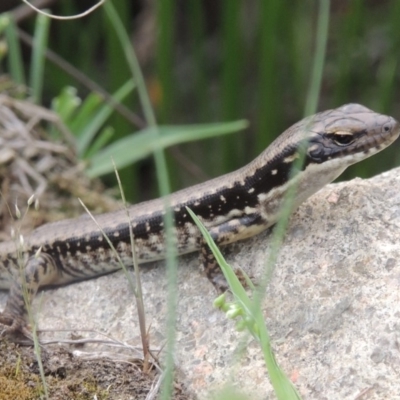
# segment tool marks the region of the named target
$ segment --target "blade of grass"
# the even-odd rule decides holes
[[[291,212],[292,212],[297,186],[293,183],[286,193],[279,220],[274,230],[271,240],[270,250],[265,265],[266,265],[264,274],[254,294],[252,303],[250,303],[242,298],[244,290],[237,288],[237,279],[230,274],[227,274],[226,278],[229,284],[235,284],[231,288],[235,295],[240,297],[240,302],[246,311],[253,319],[258,329],[258,332],[252,332],[253,335],[258,333],[260,341],[263,343],[264,355],[268,370],[271,378],[271,382],[279,399],[288,399],[290,395],[295,399],[300,398],[298,394],[291,384],[277,366],[270,345],[268,334],[265,327],[260,309],[261,304],[266,292],[266,287],[272,274],[283,239]],[[310,87],[306,103],[306,110],[307,114],[314,113],[317,103],[321,83],[328,30],[329,14],[329,9],[330,5],[329,0],[320,0],[318,20],[316,52],[314,57],[313,68]],[[305,145],[303,149],[299,149],[300,155],[296,161],[292,171],[290,179],[294,179],[295,175],[301,168],[305,154]],[[223,261],[216,246],[212,243],[207,241],[221,267],[225,274]]]
[[[318,23],[316,39],[317,42],[314,57],[310,88],[306,101],[306,111],[307,115],[315,113],[321,84],[329,25],[329,18],[330,0],[319,0],[319,6]],[[284,200],[280,213],[280,217],[275,227],[271,240],[269,255],[266,261],[265,274],[258,288],[255,293],[255,301],[261,302],[264,296],[265,290],[273,271],[286,230],[289,219],[293,209],[297,186],[296,182],[290,186],[286,194]],[[294,179],[302,167],[305,155],[306,143],[298,150],[299,156],[295,161],[290,176],[290,180]]]
[[[352,68],[354,61],[354,53],[359,52],[359,48],[360,38],[363,34],[363,26],[365,23],[365,0],[352,0],[348,5],[347,11],[343,16],[337,38],[340,49],[338,55],[338,60],[336,64],[338,78],[335,82],[333,96],[335,104],[345,103],[348,99],[353,97],[352,91],[359,85],[353,81],[355,77],[352,72]],[[357,68],[357,79],[363,72],[364,68]],[[357,58],[358,62],[362,62],[358,54]]]
[[[73,115],[75,116],[76,111],[81,104],[81,99],[77,95],[77,89],[69,86],[64,88],[58,96],[52,100],[52,108],[60,117],[64,123],[70,128],[70,124],[67,123],[71,120]]]
[[[113,127],[108,126],[101,130],[95,139],[86,153],[86,158],[90,160],[93,156],[98,154],[105,146],[108,143],[112,140],[115,131]]]
[[[170,192],[170,187],[165,156],[162,149],[156,149],[154,152],[157,180],[161,196],[164,198],[165,213],[164,217],[165,237],[165,243],[167,250],[166,258],[168,291],[167,298],[168,311],[166,324],[167,334],[167,338],[165,368],[165,378],[163,384],[162,399],[168,399],[172,392],[172,388],[174,365],[175,341],[176,309],[177,297],[176,284],[177,274],[175,262],[176,257],[175,242],[175,236],[173,233],[173,220],[167,196]],[[143,76],[135,53],[132,47],[129,36],[123,28],[118,15],[112,3],[109,1],[104,4],[104,9],[113,26],[118,36],[133,77],[138,87],[138,92],[148,126],[158,132],[156,120],[146,88]]]
[[[5,32],[7,40],[8,46],[8,64],[10,73],[14,82],[20,85],[26,86],[26,81],[23,67],[24,67],[21,51],[21,47],[18,38],[16,26],[14,21],[10,14],[4,14],[0,17],[3,22],[0,22],[1,26],[4,22],[6,25]]]
[[[34,39],[32,50],[32,59],[30,71],[29,84],[32,89],[32,99],[35,104],[42,104],[42,96],[45,61],[45,52],[47,47],[50,18],[40,14],[37,17],[35,26]]]
[[[157,2],[156,14],[158,26],[158,30],[156,56],[157,75],[161,86],[162,95],[159,114],[161,123],[166,123],[173,113],[175,90],[175,85],[173,71],[173,47],[170,43],[174,43],[175,23],[176,7],[175,0],[164,0]]]
[[[271,383],[279,400],[297,400],[301,397],[291,382],[277,364],[272,350],[269,335],[265,325],[260,303],[255,300],[250,300],[245,290],[231,267],[226,261],[205,227],[194,213],[187,207],[188,212],[192,217],[214,255],[223,273],[234,296],[244,314],[243,318],[246,322],[246,326],[252,335],[260,342]]]
[[[116,166],[113,159],[113,165],[114,169],[117,179],[121,196],[129,225],[129,231],[130,241],[132,256],[132,261],[134,269],[136,285],[135,286],[133,292],[135,295],[137,306],[137,310],[143,350],[145,365],[148,359],[149,353],[149,344],[146,329],[145,312],[143,295],[139,265],[135,243],[135,240],[133,232],[132,221],[122,185]],[[125,271],[126,275],[130,272]]]
[[[78,153],[82,156],[87,150],[91,142],[96,134],[100,128],[110,116],[114,110],[109,104],[105,104],[96,114],[91,120],[78,135],[79,136],[78,145]],[[135,86],[133,80],[130,79],[119,89],[112,96],[113,100],[120,102],[130,93],[131,93]]]
[[[240,27],[241,14],[243,5],[242,2],[227,0],[223,0],[221,9],[222,11],[222,35],[223,43],[222,47],[223,55],[221,92],[222,109],[223,119],[227,121],[234,119],[236,116],[241,114],[240,106],[242,101],[245,97],[245,86],[241,84],[241,76],[243,73],[244,49]],[[221,142],[221,159],[223,168],[228,172],[237,166],[237,161],[244,160],[244,137],[240,137],[236,136],[224,138]]]
[[[324,63],[326,51],[326,47],[328,38],[329,22],[329,18],[330,0],[320,0],[318,22],[316,36],[316,45],[309,89],[306,99],[306,103],[304,113],[304,117],[315,113],[317,109],[319,97],[321,89],[321,85],[324,67]]]
[[[104,100],[100,94],[96,92],[91,92],[84,100],[72,117],[63,121],[68,127],[73,134],[77,137],[81,136],[85,130],[88,123],[95,115]],[[110,95],[113,99],[114,101],[113,95]]]
[[[193,93],[196,98],[196,103],[199,105],[197,110],[200,121],[209,121],[211,115],[210,110],[211,106],[209,98],[207,95],[208,87],[207,66],[205,58],[204,45],[206,39],[205,30],[205,26],[204,3],[202,3],[197,0],[187,0],[186,4],[188,8],[188,14],[187,16],[190,27],[191,41],[191,46],[193,53],[193,57],[194,61],[193,66],[193,74],[192,78],[194,83]]]
[[[271,133],[278,132],[282,115],[280,108],[283,103],[281,99],[282,93],[277,77],[278,71],[277,63],[278,59],[276,56],[278,52],[279,42],[279,26],[282,16],[282,12],[285,12],[284,3],[280,0],[259,1],[260,11],[260,20],[259,24],[260,34],[260,43],[257,52],[259,57],[258,68],[258,97],[257,101],[258,105],[258,122],[256,142],[256,147],[259,151],[266,148],[269,143],[273,140]]]
[[[254,304],[261,304],[265,295],[267,286],[273,272],[284,237],[290,216],[293,210],[297,186],[296,180],[289,188],[285,196],[283,204],[280,213],[280,217],[274,229],[271,241],[269,253],[265,265],[265,271],[260,283],[254,295]],[[307,113],[316,112],[310,108],[316,106],[320,88],[326,46],[319,37],[317,40],[316,51],[314,57],[314,63],[313,74],[311,78],[310,90],[306,102]],[[329,12],[330,4],[329,0],[320,0],[317,32],[326,43],[328,35],[329,19]],[[298,150],[299,155],[294,164],[289,179],[294,179],[303,164],[306,145],[303,148]]]
[[[194,141],[231,133],[245,128],[247,125],[247,121],[235,121],[237,122],[214,124],[180,126],[160,126],[157,133],[153,128],[146,129],[134,135],[129,136],[111,144],[111,145],[94,155],[91,160],[92,166],[87,170],[88,176],[93,177],[100,176],[107,173],[112,172],[112,168],[109,157],[113,157],[116,161],[117,168],[123,167],[137,161],[150,155],[157,149],[163,149],[169,146],[175,145],[180,143]]]

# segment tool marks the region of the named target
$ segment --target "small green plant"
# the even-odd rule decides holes
[[[113,136],[113,129],[109,126],[103,127],[113,111],[110,105],[104,104],[100,96],[94,93],[91,94],[83,101],[77,96],[75,88],[69,87],[64,89],[60,95],[53,100],[53,108],[75,137],[77,150],[80,157],[88,162],[87,174],[91,177],[97,177],[114,171],[113,163],[110,162],[112,157],[115,161],[115,166],[120,169],[152,155],[155,150],[165,148],[182,143],[200,140],[236,132],[245,129],[249,124],[244,120],[231,122],[193,125],[159,126],[151,128],[146,128],[110,143]],[[131,79],[112,96],[117,101],[121,101],[135,88]]]
[[[226,279],[234,298],[234,302],[227,302],[225,293],[215,300],[214,305],[226,313],[227,318],[233,319],[237,319],[236,328],[241,331],[246,329],[260,344],[269,375],[271,383],[279,400],[299,400],[301,397],[291,382],[277,364],[272,350],[269,336],[258,299],[254,300],[250,299],[231,266],[227,263],[222,254],[206,229],[197,216],[188,208],[186,208],[198,227],[217,261]]]

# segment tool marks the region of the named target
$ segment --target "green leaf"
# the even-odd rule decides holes
[[[114,128],[110,126],[108,126],[103,129],[98,135],[91,146],[90,147],[87,152],[87,156],[89,159],[95,154],[99,152],[112,138],[114,134]]]
[[[91,167],[86,171],[90,177],[97,177],[113,171],[113,166],[110,159],[113,158],[118,169],[124,167],[150,155],[157,149],[162,149],[176,144],[208,138],[231,133],[241,130],[247,127],[247,121],[243,120],[233,122],[182,126],[160,126],[157,128],[151,128],[145,129],[133,135],[126,137],[115,142],[94,156],[91,160]]]
[[[77,146],[78,152],[81,156],[86,152],[89,146],[93,139],[107,119],[108,119],[114,110],[111,105],[106,104],[100,108],[100,109],[93,117],[87,120],[88,122],[84,128],[79,134]],[[132,79],[129,79],[113,96],[114,99],[119,102],[123,100],[135,87],[134,83]]]
[[[70,129],[68,122],[71,118],[74,113],[81,104],[82,103],[81,99],[77,95],[77,89],[73,87],[68,86],[68,87],[63,88],[59,95],[52,100],[52,108],[60,117],[66,126]]]
[[[95,116],[103,102],[102,98],[97,92],[92,92],[85,98],[80,107],[76,111],[72,117],[74,117],[64,122],[77,139],[78,139],[84,135],[85,130],[89,123]]]

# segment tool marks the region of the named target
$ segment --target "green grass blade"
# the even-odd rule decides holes
[[[231,120],[242,114],[241,102],[245,96],[245,87],[241,83],[242,74],[244,74],[243,66],[244,58],[244,49],[240,27],[242,9],[243,5],[240,1],[223,0],[221,9],[222,13],[222,37],[223,42],[222,49],[223,53],[221,90],[222,114],[224,120],[227,121]],[[222,142],[221,156],[224,168],[228,171],[234,169],[237,164],[237,160],[243,160],[245,147],[243,145],[244,137],[233,136],[224,138]]]
[[[73,87],[67,86],[69,87],[65,87],[57,97],[53,99],[52,104],[52,108],[59,116],[63,122],[66,126],[70,127],[68,122],[70,121],[72,116],[76,111],[81,104],[81,99],[77,95],[77,89]]]
[[[89,159],[100,152],[102,148],[104,148],[106,144],[110,142],[114,136],[115,132],[114,128],[110,126],[108,126],[99,132],[99,133],[96,137],[88,150],[86,154],[86,158]]]
[[[38,104],[42,104],[42,96],[45,61],[45,51],[47,47],[50,18],[49,18],[39,13],[36,20],[34,38],[32,53],[32,59],[30,73],[29,84],[32,90],[32,98],[34,103]]]
[[[314,55],[313,68],[311,76],[311,82],[306,100],[305,111],[304,109],[305,116],[315,113],[317,109],[323,73],[329,26],[329,20],[330,0],[320,0],[320,6],[317,30],[315,37],[316,37],[316,50]]]
[[[114,110],[109,104],[105,104],[96,114],[85,127],[83,131],[78,134],[78,154],[83,155],[87,150],[94,137],[101,127],[110,116]],[[124,84],[113,96],[114,99],[119,102],[123,100],[135,87],[133,80],[130,80]]]
[[[146,120],[149,126],[156,126],[156,120],[151,103],[141,71],[129,37],[124,27],[116,10],[111,1],[107,1],[104,5],[103,9],[105,10],[107,16],[110,20],[118,36],[132,75],[138,88],[139,97],[142,104]]]
[[[164,217],[164,223],[166,235],[166,246],[167,250],[166,259],[168,292],[167,297],[167,305],[168,309],[167,318],[167,338],[165,368],[165,373],[162,394],[162,399],[169,398],[172,391],[172,386],[174,370],[174,353],[176,338],[175,330],[176,322],[176,313],[177,299],[176,282],[177,278],[176,263],[175,235],[172,234],[173,230],[173,218],[172,213],[169,207],[167,196],[170,192],[170,183],[165,155],[162,149],[158,148],[154,152],[157,180],[159,187],[160,195],[165,199],[164,204],[166,211]],[[147,91],[144,79],[135,53],[132,47],[130,39],[127,33],[123,28],[119,17],[112,3],[109,1],[104,4],[104,9],[113,26],[120,40],[121,44],[126,56],[126,59],[138,88],[138,92],[148,126],[154,128],[156,135],[159,135],[156,120]],[[159,6],[160,2],[155,2]]]
[[[119,169],[148,156],[158,149],[163,149],[167,147],[181,143],[209,138],[220,135],[229,134],[244,129],[247,125],[246,121],[242,120],[237,122],[179,126],[161,126],[157,128],[158,132],[153,128],[146,129],[134,135],[128,136],[113,143],[106,148],[94,155],[91,161],[92,165],[87,171],[89,177],[96,177],[113,171],[113,167],[110,160],[112,156],[118,169]]]
[[[282,106],[282,88],[279,87],[279,81],[277,77],[279,74],[278,58],[276,56],[280,45],[278,36],[279,28],[282,18],[289,10],[285,9],[283,0],[259,1],[260,21],[258,25],[260,43],[256,53],[258,58],[258,74],[257,81],[258,97],[257,101],[258,107],[257,124],[258,134],[256,138],[256,147],[258,150],[265,149],[279,130],[281,123],[282,113],[279,111]]]
[[[5,32],[8,45],[8,65],[11,76],[14,82],[20,85],[26,86],[26,81],[24,71],[24,65],[21,52],[21,48],[17,33],[17,28],[13,19],[9,14],[4,14],[0,16],[1,20],[0,25],[6,24]]]
[[[279,400],[299,400],[301,397],[291,382],[277,364],[271,346],[269,335],[265,325],[260,303],[251,300],[231,267],[226,261],[217,246],[212,239],[207,230],[193,211],[187,208],[189,213],[198,227],[217,261],[223,273],[234,296],[244,311],[247,321],[246,325],[252,335],[260,342],[268,372],[270,377],[271,383]]]
[[[162,100],[160,104],[159,119],[161,123],[167,123],[173,113],[173,109],[176,83],[175,84],[173,57],[174,47],[170,45],[175,41],[174,35],[176,34],[175,26],[176,10],[176,0],[164,0],[157,2],[157,16],[158,30],[156,56],[156,62],[157,74],[161,88],[162,94]]]
[[[77,109],[72,118],[63,121],[77,138],[81,137],[84,133],[89,121],[91,121],[95,116],[98,110],[103,103],[101,95],[96,92],[92,92],[86,97],[79,108]]]

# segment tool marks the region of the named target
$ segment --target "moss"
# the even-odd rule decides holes
[[[43,388],[37,375],[31,374],[27,374],[21,371],[17,372],[16,365],[4,365],[0,370],[0,400],[23,400],[38,399],[43,392]]]

